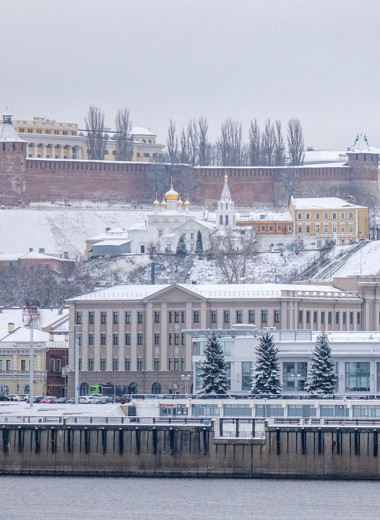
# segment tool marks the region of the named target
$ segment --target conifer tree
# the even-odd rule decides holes
[[[227,369],[221,344],[214,330],[208,337],[204,353],[206,357],[205,361],[202,363],[200,375],[202,380],[201,392],[207,394],[226,394],[227,388]]]
[[[176,252],[177,255],[186,255],[187,253],[187,249],[185,240],[183,235],[182,234],[178,242]]]
[[[200,231],[198,229],[196,245],[195,250],[195,254],[199,254],[199,255],[203,254],[203,246],[202,235]]]
[[[251,394],[260,395],[278,395],[281,393],[282,387],[280,379],[280,374],[278,356],[278,349],[274,342],[273,335],[267,332],[261,336],[259,343],[256,349],[256,355],[257,357],[253,374]]]
[[[309,371],[308,380],[306,384],[306,390],[311,394],[315,394],[325,396],[333,395],[336,383],[335,364],[331,357],[331,350],[326,333],[324,331],[318,336],[314,351],[311,357],[311,366]]]

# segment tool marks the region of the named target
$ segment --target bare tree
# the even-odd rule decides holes
[[[296,197],[301,195],[302,193],[300,178],[300,173],[299,169],[295,167],[296,168],[285,168],[281,173],[281,180],[283,191],[283,197],[286,201],[286,202],[289,207],[290,201],[292,196]]]
[[[284,156],[285,149],[285,145],[284,138],[282,132],[282,130],[281,121],[277,120],[275,122],[275,129],[276,127],[275,136],[275,143],[274,164],[277,166],[283,166],[285,163],[285,154]]]
[[[89,160],[103,160],[104,158],[108,136],[105,132],[104,121],[104,113],[100,108],[90,105],[85,120],[88,154]]]
[[[276,135],[274,126],[270,119],[268,119],[265,124],[265,128],[262,137],[262,145],[261,149],[262,159],[262,164],[265,166],[273,166],[275,158],[275,153]]]
[[[288,121],[288,134],[287,139],[288,143],[288,147],[289,163],[294,166],[299,165],[303,163],[304,155],[304,141],[302,127],[300,121],[293,118]]]
[[[242,162],[242,124],[239,122],[230,118],[224,121],[221,126],[221,132],[217,144],[219,154],[220,164],[224,166],[240,166]]]
[[[180,137],[180,144],[179,161],[180,163],[185,164],[189,163],[188,148],[188,143],[186,134],[185,129],[182,129]]]
[[[261,164],[261,135],[259,126],[256,119],[250,122],[249,135],[249,151],[248,164],[252,166],[257,166]]]
[[[198,128],[196,120],[189,120],[187,127],[187,149],[188,163],[193,166],[198,163],[199,147],[199,137]]]
[[[176,134],[176,125],[174,121],[170,119],[169,124],[168,132],[166,142],[167,152],[166,150],[168,160],[171,164],[178,163],[178,138]]]
[[[207,118],[202,116],[198,120],[198,134],[199,138],[198,151],[198,164],[202,166],[206,166],[210,164],[210,146],[208,142],[208,123]]]
[[[132,159],[133,151],[133,139],[131,135],[132,126],[132,122],[130,118],[130,114],[128,108],[118,109],[115,122],[117,134],[116,135],[116,156],[118,160],[125,161],[129,161]]]
[[[256,228],[253,226],[242,230],[227,228],[220,233],[211,236],[210,238],[212,255],[214,255],[216,266],[220,269],[228,283],[243,283],[246,275],[246,270],[248,262],[256,253],[258,249],[258,237],[256,233]]]

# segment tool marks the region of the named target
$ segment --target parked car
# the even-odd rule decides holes
[[[11,394],[7,397],[9,397],[11,401],[21,401],[23,400],[20,395],[15,394]]]
[[[36,404],[40,403],[43,398],[44,400],[44,396],[33,396],[33,403],[38,403]],[[29,395],[26,400],[29,404],[30,400]]]
[[[47,404],[47,403],[51,404],[56,402],[57,400],[58,399],[54,396],[47,396],[42,399],[41,399],[40,403],[43,404]]]
[[[27,401],[29,398],[29,394],[20,394],[21,401],[22,400]]]
[[[10,400],[9,396],[4,394],[0,394],[0,401],[10,401]]]
[[[65,404],[67,402],[68,398],[66,397],[61,397],[57,399],[56,404]]]
[[[68,398],[66,401],[66,404],[75,404],[75,399],[74,397],[70,397],[72,398]]]

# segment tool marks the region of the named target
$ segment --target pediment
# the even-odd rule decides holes
[[[186,288],[180,286],[176,284],[173,284],[147,297],[142,301],[147,302],[154,302],[158,301],[163,302],[172,302],[202,301],[206,299],[204,297]]]

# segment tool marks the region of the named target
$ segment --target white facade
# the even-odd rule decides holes
[[[336,394],[343,395],[373,395],[380,394],[380,332],[330,332],[328,336],[333,360],[336,364],[337,381]],[[276,345],[279,349],[279,357],[283,394],[299,394],[306,393],[304,387],[307,377],[307,370],[311,360],[311,356],[319,333],[308,330],[275,330],[273,334]],[[225,353],[225,358],[228,365],[228,377],[230,381],[230,392],[234,394],[249,393],[251,381],[251,371],[256,360],[256,349],[262,331],[250,326],[242,326],[226,330],[217,330]],[[209,331],[205,330],[188,332],[193,337],[194,347],[193,365],[194,373],[194,388],[199,390],[199,365],[204,358],[202,354]]]

